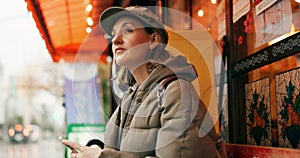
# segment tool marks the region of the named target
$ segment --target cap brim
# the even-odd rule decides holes
[[[145,16],[140,14],[139,12],[132,10],[128,10],[124,8],[120,7],[110,7],[103,11],[99,19],[99,24],[104,33],[108,35],[107,37],[109,38],[111,36],[112,28],[116,21],[117,20],[121,17],[128,16],[133,17],[143,24],[146,27],[150,27],[157,28],[162,37],[162,43],[167,44],[168,42],[168,35],[165,29],[164,28],[163,24],[162,24],[156,20],[150,17],[150,21],[151,21],[149,24],[149,18],[148,16],[145,20]],[[148,17],[148,21],[146,20]]]
[[[99,23],[102,29],[106,34],[110,35],[111,33],[112,28],[116,20],[123,16],[137,16],[135,15],[129,11],[121,7],[111,7],[103,11],[99,19]]]

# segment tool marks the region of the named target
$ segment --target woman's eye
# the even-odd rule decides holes
[[[131,31],[133,30],[128,28],[124,30],[125,35],[127,33],[133,32]]]

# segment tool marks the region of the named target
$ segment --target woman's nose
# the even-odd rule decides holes
[[[120,33],[119,33],[115,34],[116,35],[112,38],[112,42],[114,45],[118,45],[121,44],[123,40],[122,39],[122,34]]]

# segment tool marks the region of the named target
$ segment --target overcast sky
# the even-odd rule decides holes
[[[0,65],[2,65],[5,78],[9,76],[14,75],[22,71],[23,71],[23,67],[27,64],[42,64],[52,62],[51,58],[46,48],[44,40],[43,41],[41,37],[30,12],[28,12],[27,7],[25,0],[1,0],[0,11]]]

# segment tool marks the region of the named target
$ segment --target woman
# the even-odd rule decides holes
[[[164,48],[168,42],[168,35],[162,24],[159,21],[157,16],[148,9],[143,7],[136,6],[126,8],[112,7],[105,10],[100,17],[100,24],[103,31],[111,38],[113,55],[116,64],[121,67],[115,80],[121,84],[125,84],[129,86],[123,97],[121,102],[107,124],[104,142],[106,147],[103,149],[86,147],[71,141],[63,140],[63,143],[80,151],[71,153],[71,157],[81,158],[94,157],[104,158],[108,157],[113,158],[122,157],[126,158],[135,157],[152,157],[171,158],[178,157],[182,158],[187,157],[217,157],[218,153],[215,147],[215,143],[219,138],[214,129],[200,129],[202,123],[214,123],[210,120],[209,122],[203,122],[204,117],[207,112],[205,106],[199,98],[191,82],[198,77],[192,65],[188,63],[183,56],[172,57]]]

